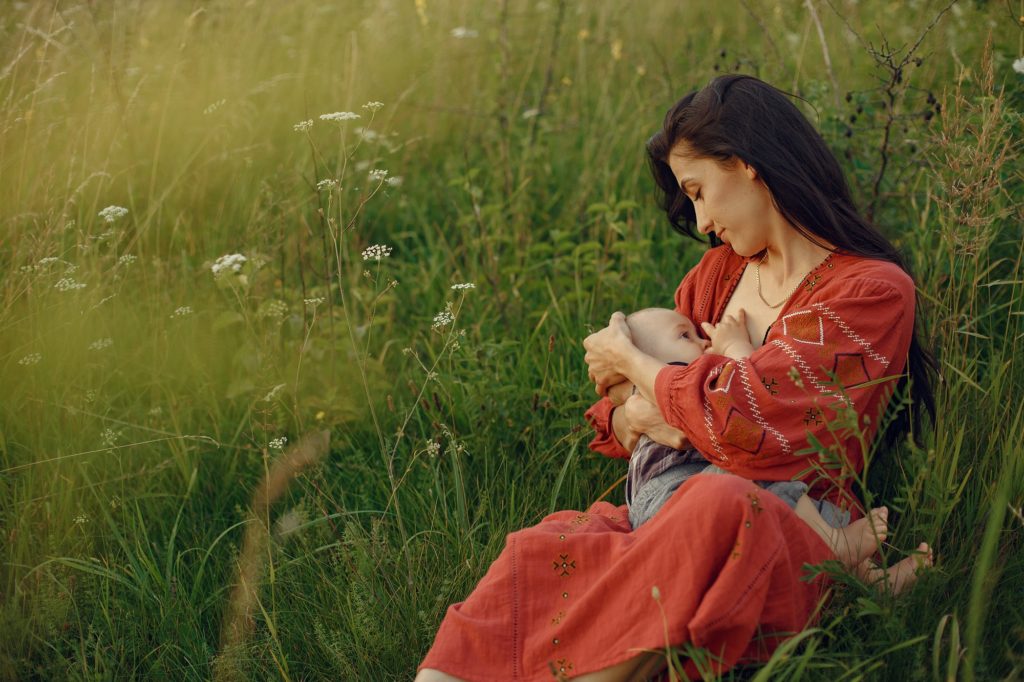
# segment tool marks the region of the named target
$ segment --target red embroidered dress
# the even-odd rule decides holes
[[[632,533],[625,509],[601,501],[585,512],[555,512],[535,526],[508,535],[506,547],[466,601],[451,606],[422,665],[472,681],[561,679],[605,668],[647,651],[688,643],[708,650],[716,658],[715,669],[724,671],[741,661],[764,660],[785,637],[805,628],[822,595],[823,580],[801,581],[804,563],[816,564],[833,557],[825,543],[780,500],[748,481],[802,479],[840,506],[855,506],[849,473],[863,469],[862,444],[872,440],[894,382],[877,380],[903,372],[914,323],[915,288],[911,279],[894,264],[835,253],[811,272],[780,311],[761,348],[742,361],[709,354],[684,367],[666,366],[656,378],[657,401],[668,423],[681,429],[708,459],[739,476],[695,476],[682,486],[651,521]],[[748,261],[724,245],[709,251],[676,291],[676,309],[696,322],[718,321]],[[586,414],[597,433],[590,447],[609,456],[629,457],[609,429],[610,401],[600,400]],[[834,453],[825,461],[818,453],[802,454],[812,437]],[[837,411],[848,415],[844,429],[835,427]],[[863,430],[858,439],[848,416],[855,415]],[[691,677],[700,677],[692,661],[687,669]]]

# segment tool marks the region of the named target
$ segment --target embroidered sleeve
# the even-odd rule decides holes
[[[841,294],[821,295],[803,308],[786,313],[773,324],[764,345],[743,361],[709,353],[686,367],[666,367],[657,375],[656,399],[667,423],[685,432],[697,449],[724,468],[778,470],[772,480],[786,479],[807,467],[795,454],[806,448],[812,437],[829,447],[833,443],[845,447],[854,435],[852,431],[832,434],[843,406],[852,407],[868,443],[879,425],[878,410],[884,407],[899,375],[904,368],[914,321],[914,290],[875,280],[843,281]]]

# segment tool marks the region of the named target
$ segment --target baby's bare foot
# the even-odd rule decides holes
[[[878,568],[868,559],[858,565],[856,572],[858,576],[881,591],[897,596],[914,585],[919,574],[933,565],[934,557],[928,543],[920,543],[916,550],[906,557],[887,569]]]
[[[834,529],[832,535],[832,548],[840,562],[848,568],[855,568],[876,552],[878,544],[886,538],[888,511],[886,507],[879,507],[871,510],[867,516],[854,522],[843,528]]]

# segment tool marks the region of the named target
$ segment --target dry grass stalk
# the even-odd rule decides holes
[[[255,492],[252,503],[250,522],[247,526],[237,564],[236,579],[222,624],[220,652],[214,665],[214,680],[240,679],[244,677],[237,664],[237,654],[252,633],[255,625],[254,614],[259,606],[259,585],[266,565],[267,547],[270,533],[269,508],[286,492],[292,480],[320,461],[328,451],[329,430],[308,433],[272,463]]]

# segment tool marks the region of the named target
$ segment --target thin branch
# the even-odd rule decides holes
[[[815,26],[821,45],[825,67],[833,87],[833,93],[834,103],[837,109],[841,106],[840,104],[839,85],[834,73],[831,62],[828,46],[823,27],[817,12],[814,6],[813,0],[805,0],[805,5]]]

